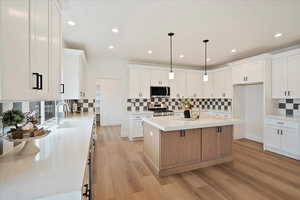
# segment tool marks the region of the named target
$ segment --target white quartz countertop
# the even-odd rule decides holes
[[[229,118],[231,119],[224,118],[206,117],[201,117],[197,120],[185,119],[183,117],[167,116],[163,116],[165,117],[145,118],[143,120],[144,122],[149,124],[163,131],[168,131],[183,130],[199,128],[205,128],[219,126],[233,125],[239,123],[240,121],[241,120]]]
[[[300,122],[300,117],[298,116],[287,116],[274,114],[270,114],[265,116],[268,118],[272,118],[274,119],[285,120],[296,121]]]
[[[65,120],[62,125],[53,130],[48,136],[36,141],[37,146],[40,148],[40,152],[35,155],[23,156],[16,154],[0,158],[0,200],[23,200],[44,199],[77,200],[81,199],[81,189],[83,182],[84,172],[88,155],[89,147],[92,131],[93,121],[93,117],[86,116],[84,117],[76,117]]]

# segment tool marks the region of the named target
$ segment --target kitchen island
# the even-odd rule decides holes
[[[147,118],[143,119],[144,137],[144,154],[146,162],[157,176],[164,176],[179,173],[223,163],[232,161],[233,125],[239,121],[235,119],[230,119],[207,117],[201,117],[197,120],[185,119],[181,117],[169,116],[165,117]]]

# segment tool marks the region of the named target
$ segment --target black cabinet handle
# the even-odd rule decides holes
[[[281,135],[283,135],[283,130],[281,130]]]
[[[36,82],[34,87],[32,87],[32,89],[37,90],[39,89],[39,73],[32,73],[32,76],[36,76],[35,77]]]
[[[290,93],[292,92],[288,91],[288,96],[290,96]]]
[[[43,75],[42,74],[38,74],[39,82],[40,83],[38,87],[38,90],[43,90]]]
[[[60,84],[61,86],[61,94],[64,94],[65,92],[65,85],[64,84]]]
[[[87,197],[89,197],[89,185],[87,184],[84,185],[85,190],[83,194],[82,195],[82,196]]]
[[[278,128],[277,133],[279,136],[279,130]]]

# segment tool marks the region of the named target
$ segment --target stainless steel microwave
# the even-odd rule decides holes
[[[153,97],[169,97],[170,95],[170,87],[165,87],[151,86],[150,89],[150,96]]]

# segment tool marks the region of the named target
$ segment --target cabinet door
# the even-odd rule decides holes
[[[80,93],[81,88],[80,87],[80,73],[81,69],[80,62],[80,55],[77,54],[72,51],[66,50],[64,52],[63,67],[64,74],[63,72],[63,78],[65,86],[65,91],[63,95],[64,100],[65,99],[79,99],[81,98]]]
[[[150,96],[150,76],[149,76],[151,72],[150,70],[142,68],[130,68],[129,71],[129,98],[149,98]]]
[[[255,61],[251,62],[248,62],[246,65],[246,83],[253,83],[264,82],[264,71],[265,61]]]
[[[283,151],[294,154],[299,155],[300,151],[299,153],[300,146],[299,148],[299,132],[296,130],[298,129],[285,128],[287,129],[282,129],[281,143],[281,147]]]
[[[143,131],[142,120],[140,119],[130,119],[130,125],[129,134],[130,138],[143,137]]]
[[[268,146],[279,149],[281,148],[281,139],[280,132],[279,128],[275,127],[267,126],[264,129],[264,144],[266,144]]]
[[[167,86],[168,84],[168,72],[167,70],[153,69],[151,71],[151,86]],[[176,77],[176,74],[175,75]]]
[[[171,93],[171,97],[173,98],[177,98],[186,97],[186,72],[181,70],[174,70],[175,76],[176,77],[172,80],[167,81],[169,82],[169,84]]]
[[[223,70],[219,70],[214,72],[214,77],[213,82],[214,80],[213,89],[213,93],[215,98],[221,98],[223,96],[224,92],[224,81],[225,83],[224,78],[224,72]]]
[[[186,86],[187,92],[187,97],[192,98],[201,98],[203,95],[203,80],[202,82],[203,73],[199,72],[189,71],[187,73],[186,83],[187,81],[187,88]]]
[[[161,134],[161,157],[160,164],[161,168],[168,168],[182,164],[184,159],[183,160],[184,155],[182,151],[179,150],[183,149],[183,144],[184,137],[180,136],[181,131],[174,131],[170,132],[166,132]]]
[[[214,93],[214,73],[213,71],[209,71],[208,74],[209,78],[207,82],[203,82],[203,86],[204,96],[206,98],[214,98],[215,94]]]
[[[232,150],[233,132],[233,126],[223,126],[225,127],[221,127],[221,133],[220,131],[219,136],[220,151],[219,153],[221,157],[223,157],[228,156],[232,154]]]
[[[202,160],[204,161],[216,159],[219,157],[219,150],[218,145],[219,147],[219,142],[217,128],[215,127],[211,128],[206,128],[202,129]]]
[[[272,60],[272,98],[285,98],[287,89],[287,85],[286,64],[286,58],[284,57],[280,57],[282,58],[276,58]]]
[[[61,23],[61,13],[60,8],[56,1],[52,0],[51,3],[51,16],[50,39],[51,37],[50,44],[50,62],[51,69],[50,80],[50,98],[55,99],[59,99],[61,95],[61,87],[62,79],[61,74],[62,66],[61,68],[62,54],[62,44]]]
[[[232,69],[228,67],[224,70],[222,79],[224,80],[223,85],[224,83],[223,89],[223,93],[225,93],[221,96],[224,98],[232,98],[233,89],[232,78]]]
[[[148,69],[141,69],[139,72],[139,83],[138,83],[140,87],[141,97],[144,98],[150,98],[150,75],[151,71]]]
[[[244,64],[240,64],[238,65],[234,65],[236,66],[232,67],[232,83],[235,84],[241,84],[245,83],[245,80],[244,79],[246,75],[246,65]]]
[[[49,68],[50,70],[49,63],[49,42],[50,44],[49,37],[49,0],[30,0],[30,67],[32,73],[38,73],[42,76],[40,80],[41,84],[40,87],[43,88],[37,91],[38,95],[48,95],[49,89]]]
[[[141,98],[140,88],[139,83],[139,70],[135,68],[130,68],[129,71],[129,98]]]
[[[300,88],[299,84],[300,64],[300,54],[296,54],[298,55],[289,56],[287,59],[287,86],[289,93],[290,91],[289,97],[294,98],[300,98]]]
[[[5,100],[27,100],[32,98],[31,77],[29,62],[29,0],[24,0],[20,1],[16,0],[1,0],[0,13],[0,39],[1,43],[0,48],[0,53],[1,57],[0,62],[1,68],[0,66],[2,80],[0,80],[2,83],[2,94],[0,94],[0,99]]]
[[[197,162],[201,160],[201,129],[190,129],[192,130],[187,130],[185,131],[184,142],[184,151],[183,162],[188,163]]]

